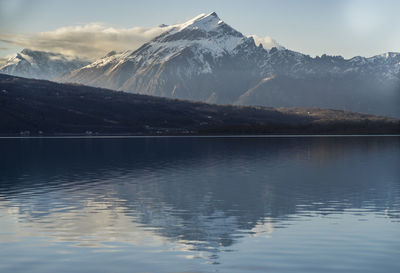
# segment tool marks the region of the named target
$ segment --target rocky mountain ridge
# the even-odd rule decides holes
[[[53,79],[89,64],[89,62],[84,60],[79,59],[56,53],[39,51],[24,49],[10,58],[9,58],[5,65],[0,67],[0,73],[11,74],[9,75],[40,79]]]
[[[113,51],[92,63],[56,77],[44,77],[63,82],[77,83],[134,93],[222,104],[257,105],[275,107],[318,107],[345,110],[396,117],[400,117],[400,53],[390,52],[368,58],[358,56],[350,59],[345,59],[340,56],[329,56],[325,55],[313,57],[278,46],[268,49],[256,44],[253,38],[244,35],[220,19],[216,13],[200,15],[184,23],[168,26],[164,24],[165,32],[135,50],[120,52]]]

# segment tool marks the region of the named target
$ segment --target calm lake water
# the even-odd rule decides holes
[[[191,138],[178,138],[0,139],[0,272],[261,272],[400,272],[400,137],[269,137]]]

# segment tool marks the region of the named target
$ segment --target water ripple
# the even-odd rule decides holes
[[[396,137],[368,138],[193,138],[77,139],[1,139],[0,210],[0,272],[22,272],[29,268],[31,272],[69,272],[72,267],[74,272],[98,271],[138,272],[191,271],[263,272],[269,270],[284,272],[372,272],[382,268],[387,272],[399,272],[397,258],[400,253],[400,139]],[[108,267],[109,260],[120,264],[114,268]]]

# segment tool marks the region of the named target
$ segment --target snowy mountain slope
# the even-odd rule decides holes
[[[252,37],[247,37],[221,20],[215,13],[200,15],[182,24],[165,26],[165,32],[136,50],[119,53],[113,52],[91,64],[76,70],[58,80],[66,82],[73,82],[137,93],[226,104],[253,104],[280,107],[284,101],[294,106],[318,107],[327,106],[333,108],[352,110],[385,115],[400,116],[400,110],[384,106],[388,103],[398,102],[400,95],[400,53],[389,53],[368,58],[358,57],[347,60],[340,56],[323,56],[314,58],[282,47],[269,49],[264,49],[262,45],[257,45]],[[314,98],[323,96],[323,100],[319,102],[313,98],[306,101],[306,97]],[[380,101],[379,106],[370,106],[375,101]],[[284,77],[290,82],[299,84],[285,84]],[[263,82],[267,77],[274,80]],[[270,82],[275,83],[272,91]],[[331,102],[326,105],[325,100]],[[302,96],[305,91],[308,95]]]
[[[88,64],[88,62],[74,58],[67,57],[61,54],[24,49],[21,52],[10,58],[4,66],[0,67],[0,73],[10,74],[11,75],[31,78],[44,79],[51,79],[80,68]]]
[[[235,30],[218,18],[217,14],[213,13],[208,15],[202,14],[183,24],[169,26],[167,31],[141,47],[135,51],[129,51],[106,57],[78,70],[63,78],[64,81],[76,82],[115,89],[147,94],[215,102],[233,102],[239,95],[238,91],[245,89],[256,81],[268,69],[259,70],[260,66],[264,65],[264,60],[267,56],[267,51],[255,45],[253,38],[249,38]]]

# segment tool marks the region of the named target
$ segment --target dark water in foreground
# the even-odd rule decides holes
[[[0,272],[297,272],[400,272],[400,137],[302,137],[298,138],[132,138],[110,139],[0,139]]]

